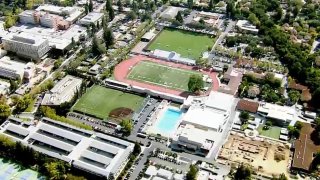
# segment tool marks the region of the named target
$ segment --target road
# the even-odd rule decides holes
[[[213,51],[218,44],[220,44],[227,34],[232,30],[236,23],[237,22],[233,20],[229,20],[229,23],[224,32],[222,32],[218,38],[215,43],[212,47],[212,51],[211,52]]]

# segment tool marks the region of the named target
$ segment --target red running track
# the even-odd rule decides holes
[[[123,61],[116,66],[114,70],[114,75],[116,80],[119,81],[129,84],[133,86],[136,86],[157,91],[176,95],[186,97],[184,96],[190,95],[186,92],[181,91],[177,90],[169,89],[168,88],[144,82],[140,82],[132,80],[127,79],[127,76],[130,72],[130,68],[134,67],[136,64],[143,60],[146,60],[173,67],[189,70],[196,70],[195,67],[190,66],[161,60],[152,58],[146,56],[140,55],[138,55]],[[201,73],[206,74],[212,79],[212,85],[211,90],[213,91],[217,91],[219,87],[219,82],[217,78],[217,73],[209,71],[201,71]]]

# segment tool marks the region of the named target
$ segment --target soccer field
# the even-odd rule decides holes
[[[184,91],[188,91],[188,85],[189,77],[194,74],[202,75],[201,73],[194,71],[181,69],[167,66],[148,61],[141,61],[135,66],[133,68],[128,75],[127,78],[132,80],[149,83],[152,84],[166,87],[172,89]]]
[[[104,119],[108,117],[110,112],[118,108],[128,108],[134,111],[138,110],[142,104],[144,97],[127,93],[120,91],[99,86],[94,86],[88,90],[73,107],[72,110],[77,111],[96,116],[96,117]]]
[[[211,38],[207,35],[188,31],[173,29],[163,29],[155,40],[150,44],[148,48],[149,50],[153,50],[157,49],[169,51],[174,51],[178,53],[183,57],[194,59],[197,59],[202,56],[202,53],[208,50],[208,46],[209,47],[211,48],[214,43],[214,38]]]

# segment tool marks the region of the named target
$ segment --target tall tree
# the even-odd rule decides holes
[[[189,170],[186,176],[186,180],[195,180],[198,172],[198,167],[197,169],[196,165],[192,165],[194,164],[190,165]]]
[[[114,39],[113,34],[111,29],[107,27],[104,28],[103,36],[105,43],[105,45],[107,49],[114,44]]]
[[[109,20],[112,21],[113,20],[115,16],[114,12],[114,8],[113,10],[112,6],[110,10],[108,10]]]
[[[95,35],[93,36],[92,49],[92,53],[95,55],[101,55],[103,52],[104,54],[104,52],[103,48],[102,48],[100,43],[97,37]]]
[[[0,121],[3,120],[4,120],[10,116],[11,114],[10,106],[8,105],[4,102],[0,102]]]
[[[193,3],[193,0],[188,0],[188,8],[191,9],[192,9],[193,5],[194,1]]]
[[[214,0],[210,0],[209,3],[208,8],[210,9],[208,10],[213,10],[214,6]]]
[[[118,0],[117,4],[118,8],[118,11],[121,12],[123,11],[123,5],[121,0]]]
[[[88,8],[89,12],[92,12],[93,10],[93,4],[92,0],[90,0],[89,3]]]
[[[183,19],[181,11],[177,11],[179,12],[177,13],[176,17],[175,17],[178,22],[183,23]]]

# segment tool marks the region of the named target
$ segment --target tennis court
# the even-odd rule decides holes
[[[42,180],[47,179],[43,176],[42,176],[37,172],[33,170],[29,169],[23,169],[20,165],[7,161],[2,158],[0,158],[0,179],[3,180]]]

